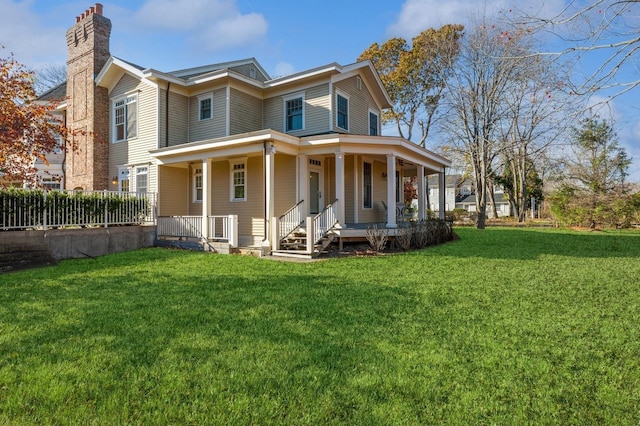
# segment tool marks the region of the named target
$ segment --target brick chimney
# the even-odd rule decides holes
[[[108,188],[109,182],[108,169],[109,147],[108,139],[109,131],[109,100],[106,88],[96,87],[95,78],[110,57],[109,44],[111,29],[111,21],[103,15],[103,5],[98,3],[76,16],[74,25],[65,33],[68,50],[67,69],[67,127],[73,131],[83,131],[76,139],[76,150],[68,152],[65,173],[65,189],[103,190]]]

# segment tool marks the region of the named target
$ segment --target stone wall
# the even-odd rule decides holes
[[[41,231],[12,231],[0,232],[0,272],[50,264],[59,260],[73,258],[95,257],[118,252],[130,251],[153,246],[156,232],[156,226],[124,226],[120,227],[68,229],[64,229]]]

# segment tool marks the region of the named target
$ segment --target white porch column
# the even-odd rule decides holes
[[[340,225],[344,226],[345,222],[345,206],[346,202],[345,197],[345,184],[344,161],[344,153],[339,152],[335,154],[335,158],[336,178],[336,199],[338,200],[337,209],[337,220]]]
[[[272,143],[266,143],[264,148],[265,150],[264,154],[265,162],[265,229],[265,240],[262,245],[270,246],[271,226],[271,219],[274,215],[275,207],[275,196],[274,192],[275,188],[274,166],[275,148]]]
[[[421,165],[417,165],[417,181],[418,203],[418,219],[423,221],[426,217],[426,199],[425,172],[425,168]]]
[[[397,228],[396,217],[396,158],[395,154],[388,154],[387,157],[387,224],[387,228]]]
[[[442,172],[438,173],[439,198],[439,219],[445,219],[446,203],[446,179],[445,170],[443,167]]]
[[[298,199],[295,201],[298,202],[304,200],[302,208],[302,217],[306,217],[309,213],[309,209],[310,201],[308,197],[309,185],[309,172],[308,165],[309,161],[307,155],[298,155],[298,184],[297,182],[298,189]]]
[[[211,194],[210,173],[210,167],[211,167],[209,159],[203,159],[202,164],[202,233],[204,237],[208,239],[210,237],[209,228],[209,222],[208,218],[211,214],[211,199],[212,201]]]

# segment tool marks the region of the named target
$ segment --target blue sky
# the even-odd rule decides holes
[[[409,40],[424,29],[450,23],[470,24],[474,16],[490,15],[494,12],[506,12],[515,7],[537,15],[552,16],[560,11],[569,0],[548,0],[541,2],[526,0],[392,0],[297,0],[103,0],[104,15],[112,20],[111,51],[113,55],[145,67],[166,71],[254,56],[273,77],[280,76],[334,62],[345,65],[354,62],[360,53],[375,41],[381,42],[398,35]],[[64,64],[66,56],[65,32],[75,21],[75,17],[95,3],[89,0],[0,0],[0,45],[5,47],[3,56],[12,51],[17,60],[36,70],[50,64]],[[640,98],[637,87],[632,92],[609,103],[605,111],[612,111],[621,141],[635,160],[631,170],[633,180],[640,182]],[[629,78],[639,79],[637,68],[628,74]],[[581,68],[593,67],[594,63],[585,62]]]

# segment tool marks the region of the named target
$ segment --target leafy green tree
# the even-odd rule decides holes
[[[399,135],[412,141],[415,135],[417,144],[424,146],[430,130],[437,116],[437,111],[446,86],[445,81],[451,74],[459,48],[459,42],[463,34],[463,26],[449,24],[437,29],[429,28],[413,38],[411,46],[402,38],[392,38],[382,44],[374,43],[359,56],[357,60],[370,60],[376,69],[393,103],[392,108],[383,114],[383,123],[395,122]],[[413,133],[416,127],[420,130],[419,136]]]

